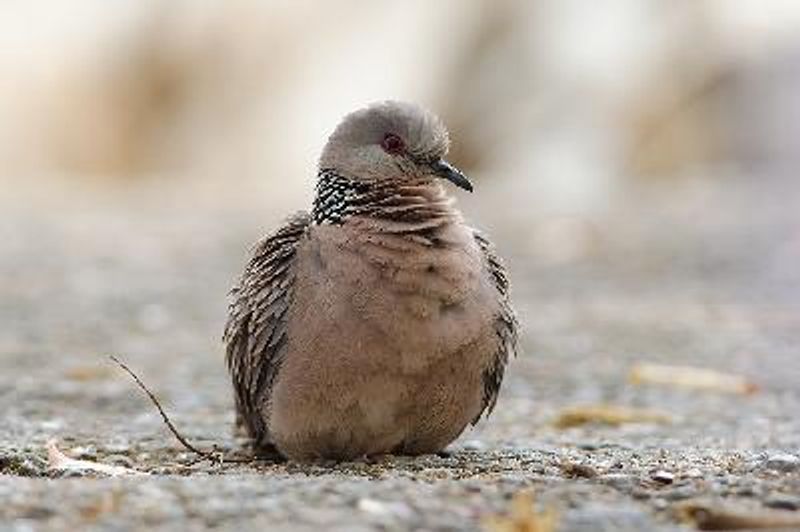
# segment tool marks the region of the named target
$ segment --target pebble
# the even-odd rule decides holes
[[[624,474],[608,474],[601,477],[602,482],[618,489],[626,489],[632,487],[634,483],[634,479],[630,475]]]
[[[664,498],[671,501],[675,501],[688,499],[697,495],[697,490],[694,486],[690,485],[676,487],[663,494]]]
[[[597,470],[589,464],[583,463],[564,462],[561,465],[564,475],[571,478],[594,478],[598,476]]]
[[[774,493],[767,496],[764,500],[764,505],[771,508],[789,510],[795,511],[800,509],[800,497],[788,494],[780,493]]]
[[[112,454],[105,457],[103,461],[110,464],[124,467],[133,468],[134,464],[133,460],[128,456],[121,454]]]
[[[662,470],[658,470],[651,475],[651,479],[657,482],[664,484],[672,484],[674,480],[674,474],[667,471]]]
[[[702,471],[698,468],[692,468],[684,472],[683,476],[686,478],[702,478],[704,475]]]
[[[462,443],[461,446],[462,449],[468,451],[486,451],[486,444],[478,440],[467,440]]]
[[[386,504],[380,501],[372,499],[366,498],[361,498],[357,504],[357,508],[361,511],[372,514],[384,514],[388,513],[388,510]]]
[[[399,518],[406,521],[413,518],[414,514],[413,510],[406,504],[402,502],[385,502],[370,498],[360,498],[356,505],[359,511],[375,516]]]
[[[38,425],[41,430],[46,432],[51,431],[56,431],[61,430],[64,426],[64,420],[55,418],[57,419],[52,419],[40,421]]]
[[[79,459],[92,459],[96,458],[97,454],[97,449],[93,446],[79,446],[73,447],[69,450],[71,457]]]
[[[759,486],[755,485],[745,485],[731,491],[736,495],[746,497],[755,497],[759,495],[762,491]]]
[[[103,446],[103,450],[108,453],[117,454],[122,454],[130,452],[130,445],[125,442],[111,442],[107,443]]]
[[[766,467],[773,470],[784,472],[792,472],[800,469],[800,458],[794,455],[786,453],[776,453],[769,456],[766,461]]]

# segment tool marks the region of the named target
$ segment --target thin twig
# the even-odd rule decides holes
[[[199,449],[190,443],[176,428],[162,407],[159,401],[156,397],[130,368],[113,355],[109,355],[109,358],[124,370],[146,394],[157,409],[167,427],[179,442],[182,445],[188,450],[198,455],[203,460],[215,461],[221,463],[252,463],[260,460],[261,458],[257,456],[246,458],[230,458],[224,457],[220,451],[216,449],[212,451],[206,451]]]

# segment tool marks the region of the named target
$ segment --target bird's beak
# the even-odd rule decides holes
[[[451,182],[457,186],[469,192],[474,191],[471,183],[468,179],[461,171],[442,159],[440,159],[430,164],[434,175],[445,179]]]

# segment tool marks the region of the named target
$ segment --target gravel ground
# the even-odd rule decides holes
[[[175,442],[148,401],[106,356],[114,353],[128,363],[157,394],[183,433],[198,446],[237,449],[231,434],[232,409],[219,338],[225,314],[225,293],[241,267],[246,247],[279,219],[287,207],[269,207],[250,193],[247,206],[231,193],[188,192],[186,183],[72,187],[53,182],[46,191],[3,192],[0,265],[0,530],[268,528],[272,530],[506,530],[487,519],[508,514],[516,494],[533,492],[537,508],[555,510],[558,530],[678,530],[691,526],[679,518],[691,507],[765,521],[800,517],[800,220],[797,214],[798,186],[778,178],[658,185],[617,198],[609,211],[589,218],[536,216],[534,204],[498,209],[471,196],[462,203],[469,218],[490,229],[510,265],[515,299],[523,323],[522,353],[511,365],[498,408],[490,419],[462,436],[445,456],[387,458],[376,463],[312,464],[275,463],[225,464],[198,462]],[[630,368],[642,361],[712,368],[744,377],[759,387],[755,394],[737,394],[630,383]],[[611,424],[596,422],[560,429],[554,422],[565,409],[583,405],[613,405],[656,410],[670,421]],[[113,477],[48,469],[45,444],[53,438],[68,456],[147,471],[147,476]]]

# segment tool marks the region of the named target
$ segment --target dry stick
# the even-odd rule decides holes
[[[175,437],[186,449],[198,455],[203,459],[225,463],[250,463],[258,461],[260,457],[244,458],[227,458],[218,454],[213,451],[207,451],[201,450],[194,446],[178,431],[169,418],[156,397],[130,368],[113,355],[109,355],[109,358],[123,369],[127,373],[146,394],[157,409],[161,416],[164,422]]]

